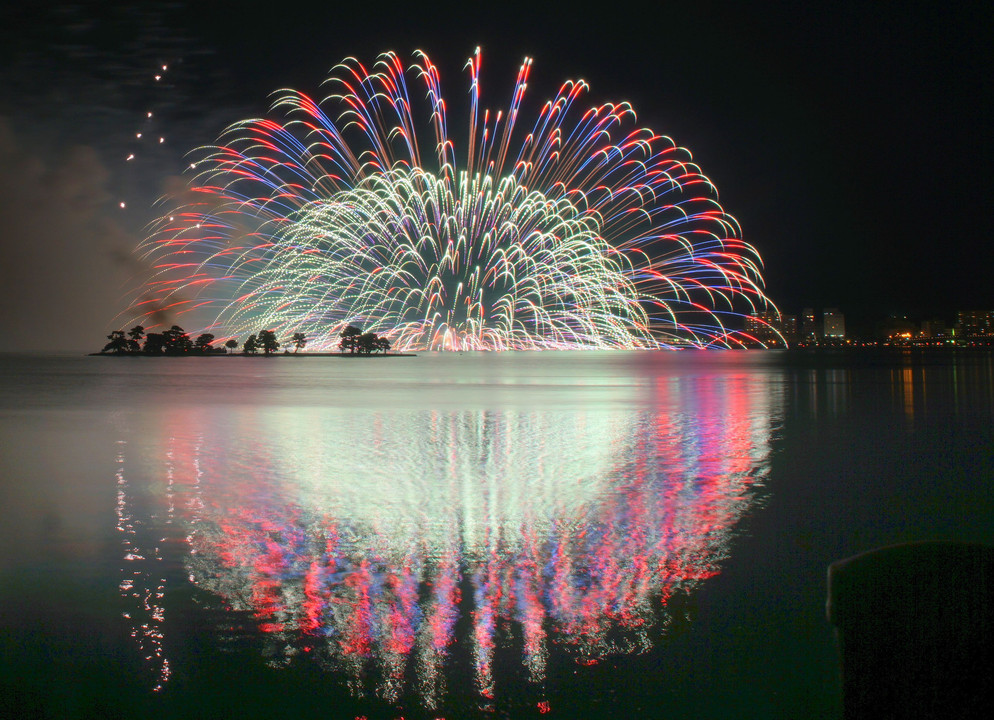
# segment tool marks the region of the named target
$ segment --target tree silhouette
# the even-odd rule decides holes
[[[157,355],[162,353],[166,345],[166,336],[162,333],[147,333],[145,337],[145,342],[143,348],[143,353]]]
[[[210,333],[203,333],[197,337],[194,346],[200,353],[206,354],[212,352],[213,348],[210,346],[216,336]]]
[[[360,335],[357,340],[358,351],[364,354],[368,355],[378,348],[377,344],[378,336],[374,333],[370,332]]]
[[[116,354],[124,354],[130,349],[129,344],[126,338],[123,330],[117,330],[111,332],[107,337],[110,342],[105,345],[102,351],[103,353],[112,352]]]
[[[359,348],[358,343],[358,339],[362,334],[361,328],[355,326],[349,325],[341,332],[340,337],[339,349],[343,352],[347,351],[351,354],[355,354]]]
[[[161,333],[145,332],[144,326],[138,325],[126,332],[122,330],[112,331],[107,337],[109,341],[103,348],[102,353],[127,354],[140,352],[153,355],[169,354],[174,355],[191,353],[206,354],[221,351],[211,347],[216,336],[211,333],[201,333],[194,342],[181,327],[174,325]],[[391,349],[391,341],[372,332],[363,333],[361,327],[348,325],[340,333],[339,350],[344,353],[369,355],[378,352],[385,354]],[[261,350],[268,356],[277,351],[281,347],[274,330],[262,330],[257,334],[249,335],[243,346],[243,353],[255,355]],[[307,337],[298,331],[286,343],[287,349],[291,343],[296,353],[307,345]],[[240,346],[236,338],[230,338],[223,344],[229,353],[233,352]]]
[[[141,342],[145,335],[143,326],[137,325],[128,332],[128,347],[130,352],[139,352]]]
[[[258,336],[258,341],[264,352],[267,356],[279,349],[280,343],[278,342],[274,331],[270,330],[261,330]]]
[[[192,342],[188,334],[180,326],[174,325],[169,329],[161,333],[165,339],[165,352],[168,354],[183,354],[189,352],[192,348]]]

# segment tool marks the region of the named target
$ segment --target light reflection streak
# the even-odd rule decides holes
[[[153,692],[161,691],[171,675],[170,663],[163,648],[165,615],[163,600],[165,596],[165,578],[160,578],[162,557],[158,544],[145,542],[136,530],[143,523],[135,518],[132,490],[125,473],[126,453],[126,442],[121,439],[116,457],[117,469],[115,475],[117,484],[115,514],[117,518],[116,527],[121,535],[122,559],[119,591],[128,608],[122,613],[130,627],[129,632],[146,664],[151,669]]]
[[[190,581],[218,597],[226,608],[253,615],[272,666],[284,665],[302,653],[344,676],[351,692],[395,702],[413,692],[426,708],[439,707],[447,693],[454,647],[463,646],[472,654],[474,691],[485,706],[499,693],[494,673],[503,648],[520,647],[528,680],[541,696],[553,647],[584,667],[613,655],[647,652],[670,622],[668,602],[717,574],[729,554],[735,526],[758,498],[768,470],[772,429],[782,412],[782,395],[757,376],[725,374],[656,381],[642,405],[628,408],[383,411],[302,407],[231,410],[222,422],[209,411],[185,410],[165,419],[165,503],[170,522],[181,524],[187,542],[186,569]],[[118,524],[127,536],[128,504],[122,447]],[[165,658],[159,685],[169,677]]]

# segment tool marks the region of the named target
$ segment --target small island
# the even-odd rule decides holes
[[[281,344],[273,330],[263,330],[251,335],[240,345],[237,339],[229,338],[215,346],[215,335],[211,333],[202,333],[194,339],[177,324],[160,333],[146,332],[143,326],[139,325],[126,332],[122,330],[114,330],[107,336],[108,342],[100,352],[89,353],[93,356],[140,356],[144,357],[187,356],[214,357],[347,357],[360,358],[383,357],[416,357],[413,353],[389,353],[391,346],[389,339],[372,332],[364,332],[360,327],[349,325],[340,332],[339,352],[325,352],[299,353],[306,347],[307,339],[303,333],[297,332]],[[240,346],[242,352],[236,352]]]

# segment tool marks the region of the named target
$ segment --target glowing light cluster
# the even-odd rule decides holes
[[[234,124],[191,165],[194,182],[177,207],[163,217],[141,249],[155,270],[132,306],[130,319],[152,325],[178,313],[190,313],[209,331],[236,337],[270,327],[282,336],[302,331],[311,350],[335,347],[342,327],[353,323],[389,338],[395,349],[558,349],[734,345],[740,341],[728,320],[766,308],[758,252],[742,240],[738,224],[718,203],[716,189],[683,148],[642,126],[627,102],[581,108],[586,82],[568,80],[539,111],[531,128],[523,128],[522,108],[532,62],[522,63],[507,111],[481,110],[480,50],[467,64],[470,77],[468,140],[461,156],[448,130],[448,114],[437,67],[420,51],[407,69],[395,53],[382,54],[370,70],[352,57],[332,69],[329,95],[319,102],[295,90],[280,90],[271,109],[280,119],[253,119]]]

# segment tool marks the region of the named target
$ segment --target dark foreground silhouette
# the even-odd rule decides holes
[[[991,670],[994,665],[994,548],[981,545],[949,542],[921,542],[884,547],[833,563],[828,569],[828,620],[835,626],[841,658],[844,718],[987,718],[994,689]]]

